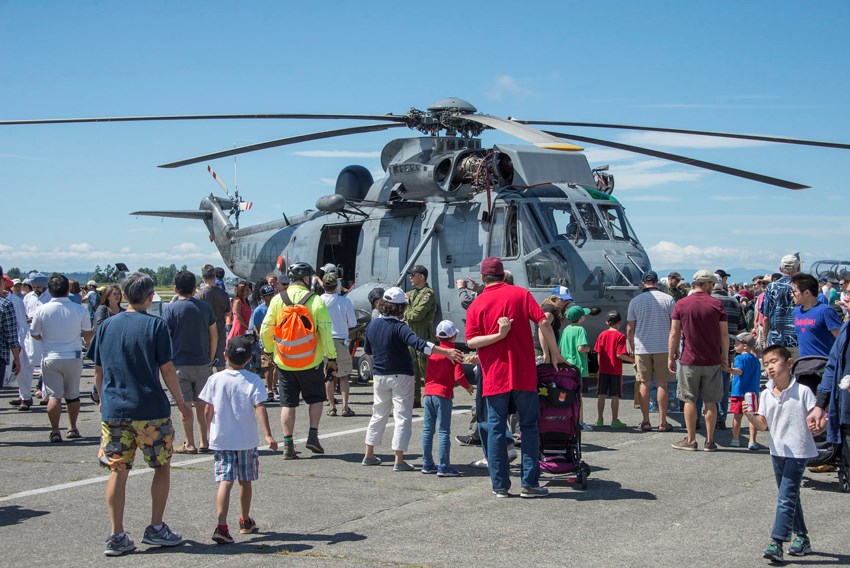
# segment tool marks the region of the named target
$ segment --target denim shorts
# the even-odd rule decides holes
[[[216,482],[227,481],[233,481],[237,479],[240,481],[253,481],[259,479],[259,467],[258,450],[254,447],[253,449],[236,451],[232,450],[214,450],[214,473]]]

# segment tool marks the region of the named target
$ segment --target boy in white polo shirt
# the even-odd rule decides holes
[[[255,521],[250,516],[252,481],[258,479],[257,425],[259,421],[269,447],[273,451],[277,450],[277,443],[271,433],[265,403],[268,396],[265,385],[259,376],[243,369],[252,356],[252,345],[245,336],[236,336],[230,340],[224,353],[227,369],[211,376],[198,397],[208,404],[205,411],[210,430],[209,441],[210,447],[214,452],[214,465],[215,479],[219,484],[217,499],[218,524],[211,539],[222,545],[233,542],[227,524],[227,516],[231,490],[235,479],[239,481],[241,506],[240,533],[247,534],[258,531]]]
[[[800,500],[800,485],[808,460],[817,456],[817,449],[812,435],[807,426],[806,418],[816,403],[816,397],[809,388],[798,384],[791,374],[793,360],[788,348],[774,344],[765,349],[763,355],[764,366],[770,379],[761,395],[758,409],[754,415],[745,400],[743,410],[750,422],[759,430],[770,430],[770,450],[778,491],[778,498],[774,524],[771,534],[772,541],[763,553],[764,558],[778,562],[783,562],[783,543],[791,541],[792,531],[796,536],[787,552],[794,556],[802,556],[812,552]]]

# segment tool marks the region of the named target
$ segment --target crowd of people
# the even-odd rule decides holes
[[[782,559],[784,543],[794,539],[787,552],[798,556],[812,551],[800,504],[800,484],[807,461],[817,455],[813,435],[826,430],[828,443],[846,448],[850,425],[850,396],[838,384],[848,372],[847,275],[835,283],[802,273],[796,255],[782,257],[778,272],[741,284],[729,283],[726,271],[699,270],[687,281],[676,271],[661,280],[655,271],[646,272],[625,316],[614,310],[605,315],[606,328],[591,346],[584,321],[599,312],[576,305],[568,288],[557,285],[542,303],[514,282],[498,258],[485,258],[480,267],[481,282],[457,281],[459,300],[466,312],[465,344],[475,354],[465,356],[457,347],[459,329],[453,321],[434,322],[438,308],[425,266],[411,267],[409,292],[396,287],[371,290],[372,320],[365,329],[363,351],[373,358],[373,408],[365,438],[363,466],[377,466],[386,423],[393,415],[393,471],[458,477],[450,458],[452,401],[457,384],[476,398],[469,434],[455,437],[463,445],[481,445],[485,457],[474,464],[488,469],[495,497],[510,496],[509,463],[520,456],[514,444],[522,436],[520,498],[546,497],[548,490],[540,484],[537,364],[572,365],[581,377],[581,394],[595,381],[597,397],[596,427],[605,427],[605,402],[610,401],[611,429],[627,428],[618,411],[623,392],[623,363],[635,364],[635,403],[641,413],[640,431],[670,432],[669,412],[683,409],[686,436],[671,445],[677,450],[698,451],[697,431],[704,428],[703,451],[716,451],[715,430],[726,428],[727,413],[733,414],[731,447],[740,447],[740,429],[749,425],[748,449],[758,452],[757,431],[770,429],[770,451],[779,494],[775,521],[765,558]],[[168,496],[171,453],[213,453],[218,517],[212,539],[221,544],[234,542],[227,523],[229,497],[235,481],[241,488],[239,531],[245,535],[258,529],[250,514],[251,482],[259,478],[258,428],[273,451],[278,449],[264,405],[280,397],[283,460],[299,459],[294,436],[296,411],[303,399],[310,423],[304,448],[317,455],[325,452],[318,432],[325,405],[327,416],[351,417],[349,376],[353,370],[352,331],[360,327],[351,301],[345,295],[341,269],[330,264],[317,271],[302,261],[253,285],[240,280],[229,297],[221,270],[205,264],[199,276],[183,270],[174,277],[174,297],[157,318],[148,312],[155,298],[154,280],[138,272],[100,291],[93,281],[82,287],[60,274],[32,274],[25,282],[5,278],[0,303],[0,364],[16,378],[18,411],[28,411],[39,394],[47,408],[51,442],[63,442],[60,424],[64,399],[68,425],[64,438],[79,438],[80,379],[85,358],[93,363],[102,428],[99,462],[111,471],[106,491],[111,530],[104,553],[114,557],[136,549],[123,527],[125,487],[137,449],[154,472],[151,521],[141,540],[150,545],[175,546],[183,539],[162,520]],[[818,356],[829,362],[815,393],[792,376],[794,360]],[[412,439],[412,411],[423,407],[422,464],[418,469],[404,459]],[[183,441],[176,446],[171,403],[181,412]],[[475,365],[476,387],[468,382],[463,362]],[[32,382],[39,367],[41,379],[33,395]],[[592,432],[582,409],[580,427]],[[433,436],[438,438],[437,460],[433,456]],[[768,382],[762,391],[762,367]]]

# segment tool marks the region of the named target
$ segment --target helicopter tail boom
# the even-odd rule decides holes
[[[140,211],[132,212],[131,215],[148,216],[160,217],[181,218],[191,219],[208,220],[212,218],[212,211],[190,210],[164,210],[162,211]]]

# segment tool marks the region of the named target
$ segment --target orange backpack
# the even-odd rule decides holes
[[[315,294],[311,292],[307,294],[297,303],[293,303],[285,290],[279,293],[284,304],[280,314],[280,320],[274,331],[276,353],[281,362],[288,367],[296,369],[304,369],[310,366],[314,361],[318,340],[312,315],[305,305]]]

